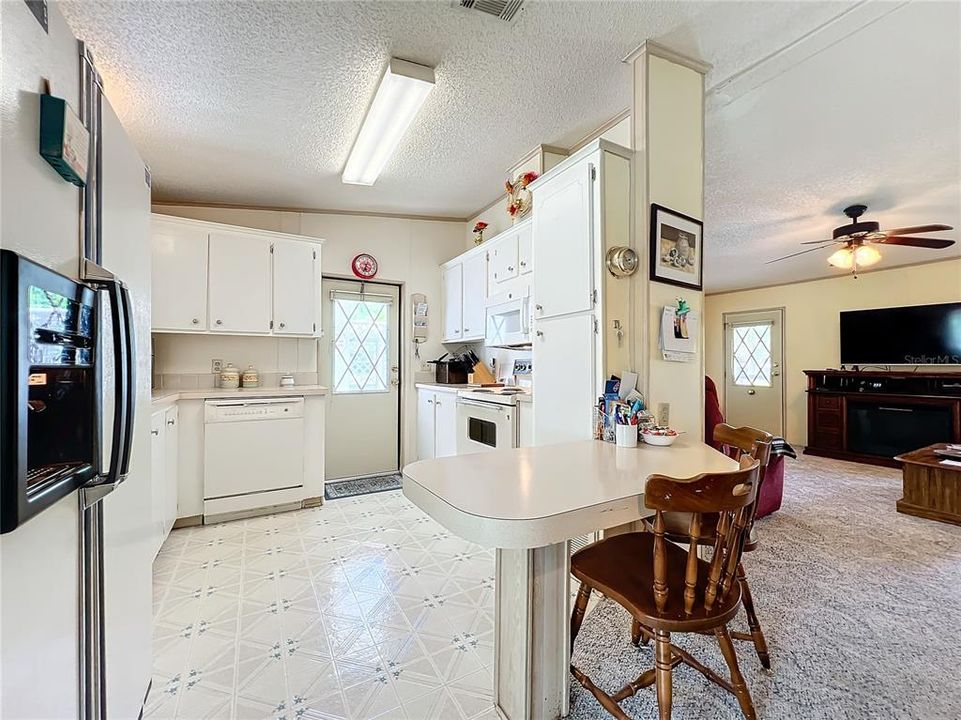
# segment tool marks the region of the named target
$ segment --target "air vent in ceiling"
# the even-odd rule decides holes
[[[468,9],[479,11],[493,16],[505,21],[509,22],[515,18],[524,3],[524,0],[454,0],[453,4]]]

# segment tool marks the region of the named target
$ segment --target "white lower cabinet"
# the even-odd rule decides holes
[[[156,555],[173,526],[177,516],[177,484],[179,415],[177,406],[154,412],[151,417],[151,488],[152,510],[151,536],[153,540],[153,550]]]
[[[437,390],[419,387],[417,409],[417,451],[419,460],[451,456],[456,454],[456,391]]]

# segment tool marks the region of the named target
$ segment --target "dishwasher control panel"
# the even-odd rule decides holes
[[[290,398],[235,400],[209,400],[205,402],[205,423],[216,423],[278,420],[302,418],[303,414],[304,399],[300,397]]]

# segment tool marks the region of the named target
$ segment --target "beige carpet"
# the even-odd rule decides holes
[[[956,720],[961,717],[961,528],[898,514],[894,504],[901,494],[899,471],[804,456],[798,461],[787,460],[784,501],[780,511],[758,523],[762,546],[744,560],[772,656],[773,672],[763,671],[750,644],[737,643],[738,657],[761,719],[839,720],[849,718]],[[654,663],[650,647],[633,648],[629,640],[629,616],[615,604],[604,599],[585,620],[575,648],[574,661],[603,688],[614,691]],[[683,665],[674,674],[674,719],[741,718],[735,698]],[[725,666],[712,638],[680,636],[675,640],[717,671]],[[572,718],[597,718],[607,716],[592,695],[573,682]],[[622,705],[636,719],[657,718],[654,688],[647,688]],[[734,625],[747,629],[742,612]]]

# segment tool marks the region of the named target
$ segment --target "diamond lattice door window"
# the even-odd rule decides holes
[[[733,326],[731,367],[735,385],[751,387],[761,386],[772,387],[771,323],[740,325]]]

